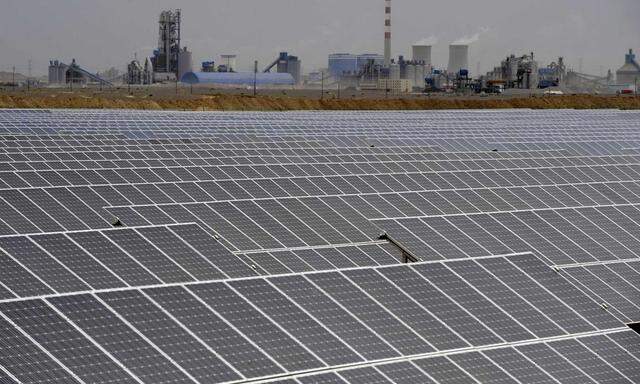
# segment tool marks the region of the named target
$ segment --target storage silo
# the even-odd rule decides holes
[[[636,84],[640,78],[640,66],[636,60],[636,57],[632,49],[629,49],[629,53],[625,55],[625,63],[616,73],[617,83],[625,85]]]
[[[277,64],[277,73],[288,73],[292,75],[297,85],[302,82],[302,72],[301,63],[300,59],[296,56],[288,55],[288,52],[281,52]]]
[[[411,85],[411,87],[415,86],[416,82],[416,65],[412,64],[408,64],[407,66],[406,64],[406,79],[410,81]]]
[[[192,53],[186,49],[188,48],[186,47],[179,52],[178,63],[178,79],[181,79],[184,74],[194,71],[193,70]]]
[[[401,68],[399,64],[391,64],[389,68],[389,79],[392,80],[399,80],[401,77]]]
[[[48,80],[49,84],[64,84],[66,80],[65,75],[66,71],[69,67],[67,65],[57,60],[50,61]]]
[[[416,64],[415,80],[414,87],[422,89],[426,88],[425,87],[425,78],[427,74],[427,66],[422,64],[418,64],[417,66]]]
[[[447,69],[448,73],[458,73],[462,69],[469,69],[468,59],[468,45],[456,44],[451,44],[449,47],[449,61]]]

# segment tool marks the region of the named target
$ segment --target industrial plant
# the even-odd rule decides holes
[[[161,10],[158,19],[158,42],[151,56],[140,60],[136,57],[126,64],[125,74],[107,77],[82,67],[73,58],[70,65],[58,59],[50,60],[48,80],[50,86],[111,86],[115,84],[126,84],[130,86],[145,86],[180,83],[193,85],[204,84],[223,87],[264,87],[308,89],[351,89],[363,92],[369,91],[402,94],[454,93],[458,94],[519,93],[545,93],[549,94],[566,92],[597,93],[636,93],[640,69],[632,49],[627,52],[623,66],[614,73],[611,69],[604,75],[591,75],[571,68],[562,56],[552,63],[539,63],[534,51],[521,54],[508,52],[501,58],[496,58],[493,69],[485,73],[471,73],[470,68],[470,48],[479,38],[463,38],[449,43],[447,65],[439,68],[432,59],[433,46],[438,43],[436,38],[422,39],[407,47],[412,56],[408,58],[401,54],[394,58],[392,42],[392,0],[384,0],[383,22],[384,26],[383,53],[367,52],[362,53],[342,52],[328,53],[327,68],[319,68],[305,74],[302,57],[281,51],[266,65],[255,62],[253,70],[243,71],[238,67],[238,55],[230,52],[207,56],[196,69],[193,62],[193,53],[182,43],[182,10]],[[243,58],[248,62],[254,58]]]
[[[56,85],[65,84],[83,86],[92,83],[103,85],[112,85],[109,81],[103,79],[98,75],[90,72],[84,69],[73,58],[71,64],[68,65],[58,60],[51,60],[49,64],[48,78],[50,85]]]
[[[0,70],[0,384],[640,384],[640,99],[637,95],[640,66],[630,45],[640,34],[640,0],[536,2],[394,2],[405,7],[404,17],[393,19],[392,0],[352,1],[190,1],[193,11],[157,8],[158,1],[101,2],[6,2],[0,37],[0,64],[39,51],[41,77],[17,73]],[[602,28],[576,22],[575,12],[608,23]],[[465,23],[490,23],[495,31],[479,26],[459,34]],[[602,12],[624,1],[604,19]]]

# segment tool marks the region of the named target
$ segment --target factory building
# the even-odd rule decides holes
[[[362,89],[383,89],[389,91],[405,93],[414,90],[425,90],[425,77],[431,70],[431,46],[424,40],[412,46],[412,60],[406,60],[401,55],[396,62],[392,59],[391,42],[391,0],[385,0],[384,21],[384,54],[364,54],[358,55],[347,53],[337,53],[329,55],[328,62],[328,71],[331,77],[343,84],[353,85]]]
[[[563,85],[565,81],[566,73],[566,69],[563,57],[559,57],[557,62],[553,62],[546,67],[538,69],[539,80],[538,84],[538,88],[543,88],[555,87]]]
[[[293,56],[288,54],[288,52],[281,52],[278,57],[263,70],[263,73],[269,73],[272,68],[276,67],[277,73],[288,73],[293,77],[296,84],[300,84],[302,81],[302,67],[301,62],[297,56]]]
[[[51,60],[48,70],[48,84],[52,85],[66,84],[66,72],[69,66],[63,63],[58,60]]]
[[[626,85],[637,84],[640,80],[640,66],[636,60],[636,57],[632,49],[629,49],[629,53],[625,55],[625,64],[621,68],[617,70],[616,75],[616,83]]]
[[[433,91],[440,92],[445,90],[450,87],[450,82],[448,77],[446,73],[441,70],[434,69],[429,73],[427,75],[425,81],[425,89],[429,91]]]
[[[161,12],[159,19],[159,35],[158,46],[151,59],[154,77],[154,82],[174,81],[186,73],[192,71],[192,54],[186,48],[181,48],[181,11],[179,10],[169,10]]]
[[[377,89],[380,90],[385,90],[394,94],[407,93],[412,91],[413,84],[409,80],[405,79],[382,79],[382,78],[378,80]]]
[[[390,66],[384,67],[384,55],[368,54],[357,55],[349,54],[333,54],[329,56],[329,72],[332,77],[344,84],[352,84],[356,87],[366,88],[389,89],[394,92],[406,92],[413,89],[423,90],[425,85],[425,77],[430,71],[430,65],[425,63],[430,60],[430,46],[427,54],[423,52],[417,57],[421,60],[405,60],[403,56],[399,56],[398,60],[391,60]]]
[[[302,79],[302,69],[301,62],[297,56],[291,56],[284,52],[280,54],[280,58],[277,64],[277,73],[287,73],[292,75],[296,84],[301,83]]]
[[[266,87],[287,87],[299,84],[302,80],[301,62],[297,56],[290,55],[286,52],[281,52],[276,59],[261,72],[256,73],[252,72],[237,72],[236,63],[237,56],[232,54],[225,54],[221,55],[221,64],[216,67],[214,61],[206,61],[202,63],[202,67],[200,72],[188,72],[180,78],[181,82],[194,85],[201,84],[209,84],[223,86],[251,86],[255,83],[257,86]],[[269,72],[276,67],[277,73]]]
[[[51,60],[49,65],[48,76],[49,84],[52,85],[75,84],[82,86],[92,83],[104,85],[112,85],[110,82],[103,79],[99,76],[84,69],[78,65],[75,59],[72,59],[70,66],[58,60]]]
[[[295,81],[292,75],[288,73],[265,73],[243,72],[188,72],[181,78],[181,82],[194,85],[201,84],[208,84],[224,86],[252,86],[254,83],[258,86],[266,87],[291,86],[295,85]]]
[[[501,82],[505,89],[536,89],[539,85],[540,74],[549,75],[546,70],[540,72],[538,68],[538,64],[534,59],[533,53],[517,57],[512,54],[502,61],[500,67],[495,67],[493,71],[487,74],[486,79],[493,82]],[[551,75],[559,81],[564,77],[564,65],[562,59],[556,65],[554,71]]]
[[[129,63],[127,67],[127,73],[125,76],[125,83],[133,85],[148,85],[153,83],[153,72],[150,63],[147,58],[143,66],[138,60],[134,60]]]
[[[397,61],[392,63],[389,68],[389,73],[388,78],[392,80],[404,80],[408,81],[408,89],[416,89],[423,90],[425,86],[425,77],[430,71],[430,67],[426,65],[424,61],[410,60],[412,61],[405,60],[403,56],[399,56]]]
[[[368,63],[372,61],[375,65],[382,66],[384,63],[384,56],[377,54],[366,54],[334,53],[336,54],[330,54],[328,58],[328,66],[329,74],[336,79],[345,76],[358,74],[364,70]]]

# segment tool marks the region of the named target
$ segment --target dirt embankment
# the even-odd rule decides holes
[[[7,94],[0,96],[0,108],[76,108],[99,109],[135,109],[158,110],[207,110],[274,111],[297,110],[426,110],[449,109],[494,109],[517,108],[548,109],[640,109],[640,97],[627,96],[621,97],[610,96],[578,95],[514,98],[425,98],[389,99],[374,100],[370,99],[327,99],[323,100],[307,98],[263,96],[256,97],[226,94],[173,99],[157,98],[108,97],[67,94],[43,95],[25,95]]]

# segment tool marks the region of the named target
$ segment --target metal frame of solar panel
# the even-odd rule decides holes
[[[216,383],[640,383],[640,336],[625,324],[640,322],[640,113],[633,111],[585,110],[318,112],[173,112],[86,110],[0,110],[0,383]]]

